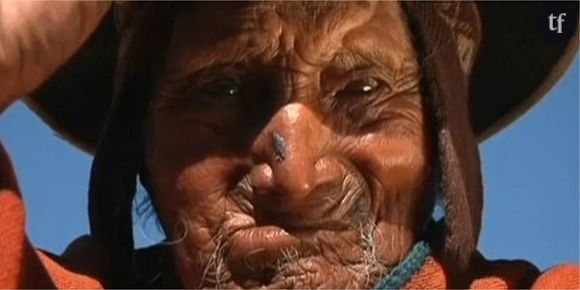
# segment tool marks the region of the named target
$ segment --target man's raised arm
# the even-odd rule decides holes
[[[0,1],[0,113],[19,97],[35,89],[46,79],[77,50],[94,30],[111,5],[109,1],[90,2],[80,1]]]

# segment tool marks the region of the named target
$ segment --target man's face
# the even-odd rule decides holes
[[[419,71],[401,8],[394,2],[364,3],[296,3],[253,2],[249,3],[195,3],[181,12],[173,28],[170,46],[164,69],[160,71],[144,125],[146,160],[157,212],[174,246],[178,268],[185,287],[257,287],[263,285],[276,288],[349,287],[368,287],[403,258],[417,238],[428,213],[426,183],[430,163],[424,112],[418,83]]]

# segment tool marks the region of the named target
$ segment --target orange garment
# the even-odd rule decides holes
[[[580,266],[576,264],[563,264],[552,268],[542,273],[533,265],[527,261],[519,260],[499,260],[489,261],[481,258],[481,260],[472,272],[475,278],[470,283],[470,289],[576,289],[580,289]],[[445,289],[448,282],[444,269],[441,264],[434,257],[429,257],[423,266],[411,279],[404,287],[404,289]]]
[[[4,149],[0,143],[0,288],[94,288],[102,289],[102,275],[98,274],[105,265],[99,261],[96,247],[90,243],[90,239],[83,239],[74,243],[62,256],[57,256],[34,249],[25,234],[25,210],[10,161]],[[575,264],[566,264],[555,267],[541,274],[536,267],[525,261],[509,261],[505,260],[489,261],[482,258],[473,269],[474,279],[471,284],[471,289],[500,289],[517,288],[552,289],[557,288],[580,289],[580,266]],[[410,289],[436,289],[446,288],[448,282],[442,265],[434,257],[429,257],[421,268],[403,288]]]

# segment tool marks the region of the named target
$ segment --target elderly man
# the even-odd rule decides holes
[[[95,155],[90,188],[91,236],[75,241],[61,258],[34,250],[24,237],[22,210],[15,181],[6,156],[2,154],[0,243],[3,247],[0,287],[55,287],[319,288],[477,288],[578,287],[577,266],[560,266],[542,274],[529,262],[486,261],[476,250],[481,223],[482,190],[477,143],[523,110],[558,78],[576,51],[577,32],[554,44],[536,36],[525,38],[515,34],[529,28],[526,19],[543,8],[541,4],[504,7],[492,4],[458,3],[343,2],[296,2],[196,3],[126,3],[115,6],[116,27],[108,14],[86,46],[26,100],[45,120],[69,139]],[[36,87],[81,44],[108,8],[107,3],[52,3],[80,8],[86,19],[71,14],[52,24],[65,32],[63,43],[53,30],[45,40],[63,44],[60,50],[39,52],[36,59],[26,55],[30,42],[8,38],[17,58],[2,60],[8,74],[3,104]],[[137,176],[145,187],[169,241],[165,245],[134,251],[131,229],[131,208]],[[444,204],[445,218],[435,223],[431,215],[438,199]],[[495,21],[514,34],[512,39],[499,38]],[[64,26],[67,18],[85,23],[75,30]],[[519,55],[509,54],[522,43],[530,48]],[[507,50],[509,62],[498,55],[498,49]],[[1,12],[17,18],[18,8]],[[566,8],[577,11],[577,2]]]

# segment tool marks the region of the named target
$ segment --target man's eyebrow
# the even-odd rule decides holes
[[[267,48],[254,47],[250,48],[241,45],[237,46],[222,46],[213,48],[202,55],[190,60],[181,70],[182,77],[189,77],[204,71],[212,71],[218,68],[235,67],[247,69],[254,62],[259,62],[260,55],[264,53]],[[339,51],[324,65],[332,67],[344,72],[351,72],[373,68],[377,68],[389,72],[398,68],[393,60],[385,57],[373,50],[347,49],[346,48]]]
[[[361,53],[349,50],[344,50],[337,53],[332,59],[329,63],[329,66],[345,71],[349,72],[357,69],[361,67],[367,67],[372,65],[375,63],[362,54]]]
[[[395,56],[385,53],[379,49],[344,49],[337,53],[329,63],[330,66],[339,70],[345,73],[354,73],[358,71],[375,70],[394,81],[399,79],[400,81],[417,76],[417,67],[413,66],[413,62],[409,59],[405,58],[396,58]]]
[[[227,54],[222,54],[215,56],[211,54],[208,56],[201,57],[197,57],[194,62],[187,64],[186,70],[190,73],[195,73],[204,70],[211,70],[215,68],[219,68],[239,66],[247,66],[251,62],[252,56],[252,51],[248,50],[240,49],[227,49],[231,52]],[[219,48],[215,51],[225,51],[226,49]]]
[[[352,72],[358,70],[371,68],[392,69],[394,68],[391,63],[387,62],[384,58],[372,52],[363,52],[356,50],[346,50],[342,50],[335,55],[329,63],[330,66],[338,69],[345,72]]]
[[[251,62],[252,62],[253,56],[256,52],[253,50],[237,46],[239,47],[220,47],[206,50],[206,52],[200,55],[190,56],[188,61],[181,65],[179,65],[179,61],[176,62],[177,65],[172,67],[175,68],[167,72],[168,76],[172,76],[169,78],[186,79],[193,77],[193,76],[226,68],[248,68]]]

